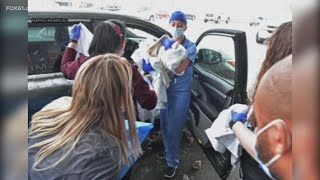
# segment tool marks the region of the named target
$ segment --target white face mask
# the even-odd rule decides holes
[[[262,134],[264,132],[268,130],[269,128],[278,123],[281,123],[287,129],[287,133],[288,131],[286,124],[283,120],[279,119],[278,119],[271,121],[271,122],[257,132],[255,141],[254,146],[254,147],[256,154],[256,160],[259,164],[263,170],[270,178],[274,180],[275,179],[272,175],[269,169],[270,164],[271,165],[281,158],[282,154],[278,154],[276,155],[272,158],[266,163],[264,164],[258,157],[260,156],[258,156],[257,143],[258,136]],[[291,146],[291,139],[288,138],[288,146]],[[289,137],[288,135],[287,137]]]

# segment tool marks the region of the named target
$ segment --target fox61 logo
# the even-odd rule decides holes
[[[28,9],[28,7],[24,6],[6,6],[6,11],[27,11]]]

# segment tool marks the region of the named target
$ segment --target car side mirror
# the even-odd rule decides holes
[[[221,62],[222,60],[222,54],[217,51],[209,49],[201,49],[198,51],[197,62],[201,62],[209,64],[217,64]]]

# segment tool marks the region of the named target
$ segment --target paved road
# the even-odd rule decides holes
[[[177,175],[172,180],[219,180],[221,179],[213,166],[203,151],[201,147],[189,131],[186,129],[184,129],[181,150],[181,160],[180,165],[177,171]],[[143,149],[144,153],[143,155],[133,167],[129,176],[125,180],[167,180],[163,176],[163,170],[166,165],[165,159],[161,160],[157,159],[156,154],[164,150],[160,133],[157,129],[149,135],[149,139]],[[235,166],[231,171],[227,179],[228,180],[240,180],[239,173],[239,166]],[[196,161],[201,162],[201,166],[198,165],[199,169],[194,169],[194,165]]]
[[[191,180],[218,180],[220,179],[214,168],[209,161],[206,156],[203,152],[199,144],[195,141],[190,141],[190,137],[189,133],[184,133],[182,146],[181,149],[181,162],[179,167],[177,171],[177,175],[172,180],[189,180],[185,178],[187,177]],[[149,152],[145,152],[144,156],[141,158],[133,168],[131,173],[130,180],[165,180],[162,173],[163,168],[165,168],[166,164],[164,159],[160,160],[156,158],[156,154],[161,151],[163,151],[163,147],[160,134],[156,133],[155,137],[151,137],[154,141],[150,147],[151,148]],[[193,169],[193,164],[197,161],[201,161],[201,166],[199,170]]]

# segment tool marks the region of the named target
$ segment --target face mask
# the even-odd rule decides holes
[[[174,28],[172,35],[173,33],[173,39],[176,40],[184,34],[184,29],[182,28]]]
[[[287,130],[287,127],[284,121],[280,119],[276,119],[278,120],[274,120],[258,131],[256,137],[254,145],[254,147],[256,154],[256,161],[258,162],[260,166],[263,170],[271,179],[275,180],[275,179],[272,175],[269,169],[269,166],[276,162],[278,160],[279,160],[282,155],[283,154],[278,154],[276,155],[272,158],[266,163],[265,164],[257,157],[259,157],[257,148],[257,140],[259,135],[260,135],[274,125],[278,123],[282,123],[286,128]],[[288,146],[292,145],[291,144],[291,142],[288,137]]]

